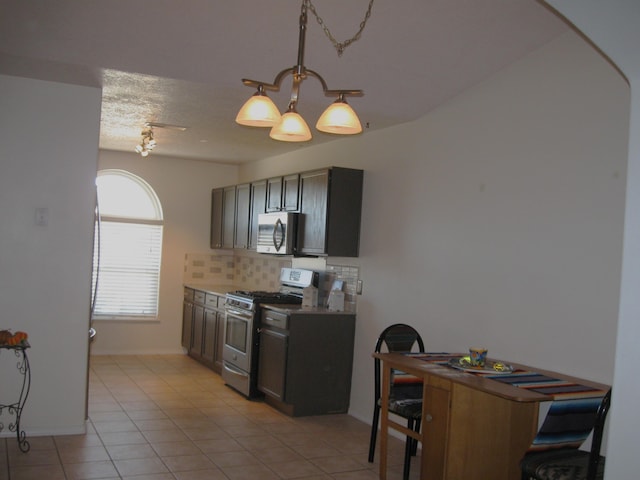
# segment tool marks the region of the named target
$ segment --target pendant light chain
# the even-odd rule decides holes
[[[359,40],[368,20],[371,16],[371,12],[374,0],[370,0],[364,19],[360,24],[360,27],[357,33],[351,38],[342,42],[338,42],[333,36],[321,17],[317,13],[316,9],[311,0],[303,0],[302,10],[304,14],[308,6],[315,17],[318,23],[322,28],[325,34],[330,40],[336,49],[339,57],[341,56],[346,48],[355,41]]]

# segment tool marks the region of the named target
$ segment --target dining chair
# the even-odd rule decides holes
[[[398,371],[393,371],[390,389],[389,412],[407,419],[407,428],[419,432],[421,423],[422,403],[422,380]],[[375,352],[379,354],[384,346],[388,352],[411,352],[417,344],[418,352],[424,352],[424,343],[418,332],[409,325],[398,323],[385,328],[378,338],[375,347]],[[381,404],[381,368],[380,359],[374,358],[374,407],[368,461],[373,463],[376,442]],[[405,448],[403,479],[408,480],[409,474],[411,457],[417,452],[417,440],[407,436]]]
[[[603,480],[605,459],[600,453],[606,417],[610,406],[611,396],[611,389],[605,395],[597,410],[593,433],[592,442],[590,451],[584,451],[577,448],[567,448],[527,453],[521,461],[522,480]]]

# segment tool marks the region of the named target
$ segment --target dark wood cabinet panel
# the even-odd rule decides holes
[[[249,233],[250,206],[251,192],[251,185],[249,184],[236,185],[235,206],[235,229],[233,247],[238,248],[246,249],[248,245]]]
[[[282,193],[283,181],[282,177],[275,177],[267,180],[266,203],[266,212],[277,212],[281,210],[282,200]]]
[[[299,183],[300,175],[296,173],[297,174],[288,175],[283,177],[282,194],[282,210],[292,212],[297,212],[299,208]]]
[[[251,201],[249,225],[249,235],[248,248],[254,250],[257,248],[258,227],[258,215],[266,212],[267,190],[267,181],[263,180],[251,183]]]
[[[210,245],[211,249],[217,249],[222,248],[223,238],[222,239],[223,231],[223,199],[224,197],[222,188],[212,189],[211,214],[211,222]]]
[[[212,365],[214,365],[216,345],[216,336],[217,332],[216,329],[218,318],[218,312],[209,309],[205,309],[204,312],[203,338],[202,357],[203,361]]]
[[[193,320],[193,331],[190,352],[193,356],[198,357],[202,356],[203,344],[204,318],[205,309],[202,305],[194,305]]]
[[[224,296],[185,287],[184,292],[182,340],[182,345],[190,356],[220,374],[222,366],[222,348],[224,325]]]
[[[279,400],[283,400],[285,392],[285,382],[287,363],[287,349],[288,337],[281,333],[267,329],[262,329],[260,338],[259,365],[257,385],[259,390],[274,397]]]
[[[233,186],[223,188],[223,219],[222,244],[222,248],[233,248],[235,232],[235,221],[236,187]]]
[[[288,175],[281,177],[275,177],[267,180],[267,199],[266,212],[272,212],[284,211],[293,212],[297,212],[299,207],[299,173]]]
[[[225,319],[223,311],[217,311],[216,336],[216,345],[214,357],[214,361],[213,370],[218,373],[222,373],[223,357],[224,333],[224,325]]]
[[[260,336],[258,387],[265,395],[265,401],[288,415],[295,416],[315,415],[347,412],[349,406],[355,330],[355,315],[348,313],[330,313],[292,312],[287,315],[266,307],[262,312],[263,321]],[[270,325],[267,317],[287,319],[279,323],[286,326],[281,328]]]
[[[360,228],[362,201],[363,172],[358,170],[335,167],[333,168],[302,173],[300,177],[300,214],[298,232],[298,253],[305,255],[323,255],[357,257],[359,252]]]
[[[298,233],[298,249],[299,253],[312,255],[326,254],[327,217],[329,174],[329,170],[318,171],[303,173],[300,177],[300,213],[303,215],[299,218]]]
[[[183,306],[183,319],[182,336],[182,340],[181,344],[185,349],[190,350],[192,341],[193,323],[193,305],[192,301],[185,299]]]

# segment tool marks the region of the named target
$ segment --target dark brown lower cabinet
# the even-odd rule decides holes
[[[186,349],[189,355],[218,373],[222,371],[222,348],[224,325],[224,303],[225,297],[208,292],[185,288],[185,298],[183,308],[182,346]]]
[[[258,376],[258,389],[265,394],[265,402],[290,416],[301,416],[325,414],[346,413],[349,407],[355,326],[355,315],[347,313],[315,313],[297,309],[291,310],[267,307],[262,310]]]

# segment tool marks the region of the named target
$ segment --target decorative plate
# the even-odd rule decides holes
[[[452,358],[449,362],[449,366],[461,370],[469,372],[478,373],[507,374],[513,372],[513,366],[499,362],[495,362],[490,360],[487,360],[484,367],[471,366],[469,356],[462,356],[464,357]]]

